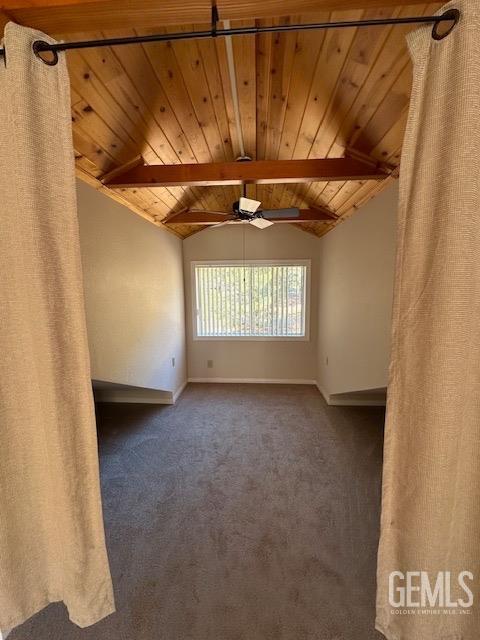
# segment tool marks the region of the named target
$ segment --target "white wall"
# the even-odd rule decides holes
[[[216,229],[204,230],[184,240],[184,251],[187,333],[188,373],[190,379],[250,379],[312,381],[316,379],[316,372],[318,288],[311,286],[311,296],[310,341],[249,341],[193,340],[191,262],[198,260],[227,260],[255,259],[264,260],[287,259],[308,259],[312,261],[311,282],[316,283],[318,259],[318,239],[290,225],[277,224],[263,231],[247,225],[229,225]],[[207,360],[213,360],[213,368],[207,368]],[[245,256],[242,250],[245,232]]]
[[[350,218],[319,240],[318,319],[318,384],[327,399],[332,395],[386,387],[389,363],[391,318],[395,253],[395,231],[398,196],[398,188],[396,183],[363,207]]]
[[[167,231],[156,227],[84,183],[78,182],[78,206],[86,304],[87,325],[93,379],[126,385],[175,392],[185,383],[186,373],[182,241]],[[176,361],[172,367],[172,356]]]

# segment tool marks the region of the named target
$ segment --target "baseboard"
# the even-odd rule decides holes
[[[371,399],[367,399],[347,398],[349,397],[341,398],[332,398],[332,396],[327,404],[331,406],[368,406],[370,407],[375,406],[379,406],[383,407],[387,404],[382,400]]]
[[[355,393],[332,394],[328,394],[317,381],[315,384],[328,406],[385,406],[386,402],[383,398],[379,398],[374,395],[370,396],[367,395],[363,398],[356,397]]]
[[[316,380],[298,379],[281,379],[259,378],[188,378],[188,382],[195,383],[216,383],[257,384],[289,384],[312,385],[316,385]]]
[[[125,390],[115,390],[103,390],[99,393],[94,394],[96,402],[105,403],[117,403],[140,404],[149,404],[170,405],[174,403],[172,395],[170,392],[163,392],[155,393],[154,391],[149,393],[129,392]]]
[[[94,393],[95,402],[104,403],[121,403],[144,404],[172,404],[172,392],[153,388],[142,387],[104,380],[92,379],[92,385]]]
[[[188,380],[185,380],[181,386],[174,392],[172,396],[172,400],[171,404],[175,404],[185,389],[188,383]]]
[[[317,382],[316,380],[315,385],[324,399],[327,404],[330,405],[330,397],[328,393],[323,389],[318,381]]]
[[[136,387],[130,388],[125,385],[120,385],[116,388],[114,384],[111,386],[95,390],[95,402],[106,403],[157,404],[158,405],[174,405],[184,390],[188,382],[186,380],[175,392]]]

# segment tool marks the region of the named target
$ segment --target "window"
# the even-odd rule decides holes
[[[194,335],[196,339],[257,339],[262,340],[281,339],[286,340],[297,339],[308,340],[308,318],[307,314],[310,261],[244,261],[238,262],[192,262],[192,272],[194,291]]]

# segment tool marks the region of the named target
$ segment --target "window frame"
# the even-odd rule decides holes
[[[250,259],[246,260],[205,260],[191,261],[191,280],[190,285],[192,304],[192,319],[193,341],[257,341],[268,342],[272,341],[291,342],[310,342],[310,334],[311,264],[311,259],[269,260],[261,260]],[[234,265],[283,266],[302,266],[306,267],[304,294],[305,306],[305,334],[302,336],[198,336],[197,331],[197,286],[195,270],[196,266],[210,266],[214,267],[223,266],[231,266]]]

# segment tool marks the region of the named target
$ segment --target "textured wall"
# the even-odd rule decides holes
[[[365,205],[352,217],[319,240],[318,319],[318,383],[325,395],[351,392],[386,387],[390,349],[391,315],[395,250],[395,232],[398,191],[396,184]]]
[[[317,277],[318,239],[289,225],[278,224],[263,231],[247,225],[231,225],[203,231],[184,240],[184,252],[188,358],[188,374],[190,378],[264,379],[285,380],[316,380],[317,318],[317,288],[312,284],[311,296],[310,341],[275,341],[193,340],[192,298],[191,291],[191,261],[208,260],[273,259],[312,259],[311,283],[315,283]],[[207,368],[207,360],[213,360],[213,368]],[[245,239],[245,257],[243,249]]]
[[[166,231],[155,227],[92,188],[78,182],[78,203],[88,331],[92,371],[92,378],[127,385],[173,391],[181,387],[186,377],[182,241]],[[176,367],[171,367],[174,356]]]

